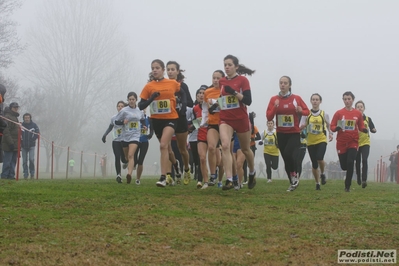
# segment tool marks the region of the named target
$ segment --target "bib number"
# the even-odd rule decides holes
[[[114,132],[114,138],[118,138],[119,137],[122,135],[122,128],[117,128],[119,129],[115,129]]]
[[[317,135],[322,133],[322,125],[318,124],[309,124],[308,129],[308,133],[312,134]]]
[[[227,96],[223,96],[218,99],[220,109],[222,110],[226,110],[235,109],[240,107],[238,98],[236,96],[232,95],[225,95]]]
[[[128,126],[128,131],[135,131],[139,130],[139,123],[137,122],[130,122],[126,125]]]
[[[278,115],[278,121],[279,123],[277,124],[281,127],[294,127],[294,119],[293,115]]]
[[[150,113],[153,114],[163,114],[170,113],[171,111],[171,106],[169,98],[164,100],[157,100],[152,102],[150,106]]]

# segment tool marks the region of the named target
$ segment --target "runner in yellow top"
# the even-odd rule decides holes
[[[266,166],[266,171],[267,175],[268,183],[272,182],[272,173],[271,169],[277,170],[278,166],[279,158],[279,153],[277,137],[274,128],[274,120],[272,120],[267,122],[267,130],[264,130],[260,136],[262,140],[258,142],[258,145],[264,145],[264,158]]]
[[[370,150],[370,137],[369,133],[364,133],[359,131],[359,147],[356,158],[356,169],[357,181],[358,185],[362,185],[362,188],[365,188],[367,186],[368,158]],[[363,115],[364,124],[365,128],[369,129],[369,132],[376,133],[377,131],[373,123],[372,119],[364,114],[365,106],[364,101],[359,101],[355,104],[355,108],[360,111]],[[362,170],[360,165],[362,162]]]
[[[310,114],[302,119],[301,124],[301,128],[307,127],[307,147],[312,164],[312,172],[316,182],[316,190],[320,190],[320,178],[322,185],[326,184],[325,167],[324,155],[325,155],[327,143],[327,131],[329,140],[332,141],[333,137],[333,133],[330,129],[330,120],[329,115],[322,110],[320,110],[320,105],[322,101],[322,97],[317,93],[311,95],[310,101],[312,105],[312,109],[310,110]],[[320,173],[318,169],[318,168],[320,168]]]

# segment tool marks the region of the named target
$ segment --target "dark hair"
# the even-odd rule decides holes
[[[234,65],[237,66],[238,66],[238,68],[236,72],[240,75],[247,75],[251,76],[254,72],[255,74],[255,70],[252,70],[248,68],[244,65],[243,64],[239,64],[239,62],[238,58],[232,55],[227,55],[224,59],[224,61],[228,59],[230,59],[232,60]]]
[[[249,118],[251,126],[251,134],[254,134],[254,119],[256,115],[255,112],[251,112],[250,114],[249,112]]]
[[[311,100],[313,96],[318,96],[320,100],[320,102],[322,102],[322,98],[320,94],[316,93],[313,93],[310,98],[310,100]]]
[[[204,91],[206,90],[207,86],[205,85],[201,85],[201,87],[197,90],[195,95],[197,96],[201,90]],[[195,99],[194,105],[196,105],[200,103],[196,100]]]
[[[365,105],[363,101],[361,100],[360,100],[356,102],[355,106],[356,108],[357,104],[361,103],[361,105],[362,103],[365,110]]]
[[[127,96],[127,100],[128,99],[132,96],[137,100],[137,94],[134,92],[129,92]]]
[[[157,63],[162,67],[160,68],[165,69],[165,65],[163,61],[159,59],[156,59],[152,61],[151,64],[152,65],[153,63]],[[148,82],[153,81],[154,79],[153,75],[152,74],[152,70],[149,74],[149,77]]]
[[[121,102],[126,108],[127,104],[127,103],[121,100],[119,101],[118,101],[116,106],[118,106]]]
[[[225,77],[225,73],[221,70],[216,70],[212,73],[214,74],[215,73],[219,73],[223,76],[221,77]],[[213,88],[214,87],[212,83],[209,87],[208,85],[208,88]]]
[[[175,61],[169,61],[168,63],[167,61],[167,66],[173,64],[175,65],[178,72],[178,74],[176,78],[176,81],[181,82],[183,81],[185,77],[182,73],[183,72],[186,70],[181,70],[180,68],[180,64],[179,64]]]
[[[26,113],[23,115],[23,119],[25,116],[29,116],[32,121],[32,115],[30,113]]]
[[[343,97],[346,96],[351,96],[354,101],[355,97],[354,94],[350,91],[348,91],[344,93],[343,96]]]
[[[274,120],[268,120],[267,123],[269,122],[273,122],[273,125],[275,123]]]

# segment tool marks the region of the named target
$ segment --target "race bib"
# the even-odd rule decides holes
[[[128,122],[127,127],[128,131],[135,131],[139,130],[139,122]]]
[[[320,124],[313,124],[311,123],[308,125],[307,132],[311,134],[317,135],[322,133],[322,125]]]
[[[356,121],[354,120],[344,120],[344,129],[347,130],[355,130]]]
[[[240,107],[238,98],[236,96],[232,95],[227,95],[219,98],[218,101],[220,110],[226,110],[235,109]]]
[[[278,115],[278,125],[281,127],[294,127],[294,116],[292,115]]]
[[[274,146],[275,145],[274,140],[273,138],[269,138],[264,141],[264,146]]]
[[[171,106],[169,98],[164,100],[156,100],[151,103],[150,108],[150,113],[153,114],[163,114],[170,113],[171,111]]]
[[[122,128],[118,128],[114,130],[114,138],[117,138],[121,136],[122,134]]]
[[[147,135],[147,129],[143,128],[141,130],[141,135]]]

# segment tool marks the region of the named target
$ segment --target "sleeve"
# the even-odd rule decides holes
[[[248,91],[250,91],[250,85],[249,80],[245,77],[243,77],[241,87],[241,92],[243,95],[243,92]]]
[[[368,116],[369,123],[369,127],[371,133],[375,133],[373,132],[371,132],[372,129],[375,129],[375,126],[371,118],[369,117]]]
[[[34,130],[35,134],[33,134],[32,139],[34,141],[36,141],[38,137],[38,136],[40,133],[39,127],[38,127],[36,123],[35,122],[34,128],[35,132]]]
[[[112,125],[111,123],[105,132],[103,136],[107,136],[112,130],[114,126],[113,123]]]
[[[304,116],[302,115],[300,120],[299,127],[301,128],[303,126],[307,126],[308,122],[308,116]]]
[[[336,132],[337,123],[340,117],[339,112],[338,110],[334,115],[331,122],[330,127],[331,131]]]
[[[241,94],[243,94],[243,98],[242,98],[241,102],[248,106],[250,106],[252,102],[251,90],[246,90]]]
[[[270,121],[274,119],[276,114],[277,109],[278,108],[274,106],[274,103],[277,98],[274,95],[270,100],[266,111],[266,115],[267,121]]]
[[[265,129],[260,135],[260,140],[263,140],[265,136]]]
[[[363,131],[365,129],[363,116],[359,111],[360,115],[358,116],[357,123],[358,129],[359,131]]]
[[[194,105],[194,104],[193,100],[189,91],[189,89],[186,83],[182,83],[181,85],[181,89],[184,90],[184,91],[186,95],[186,106],[189,107],[193,107]]]
[[[141,100],[147,100],[149,99],[151,95],[150,96],[150,91],[148,85],[148,84],[144,86],[140,95]]]
[[[119,113],[115,116],[114,121],[113,123],[117,125],[121,125],[117,122],[121,122],[122,120],[122,123],[125,118],[125,112],[123,108]]]
[[[306,104],[300,96],[296,95],[295,96],[295,97],[299,106],[302,108],[302,116],[307,116],[311,113],[310,112]]]

